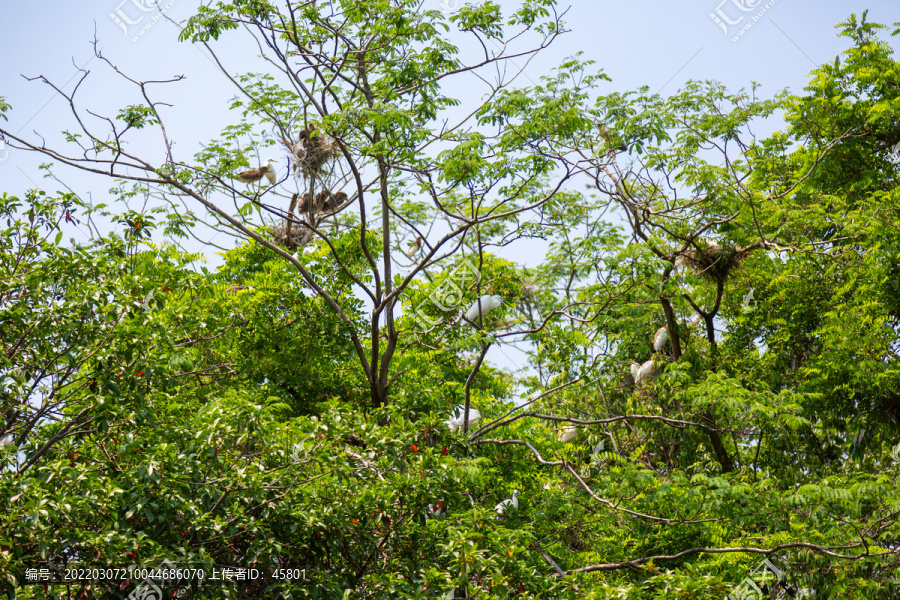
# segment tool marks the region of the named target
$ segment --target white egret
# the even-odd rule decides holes
[[[653,347],[655,352],[660,352],[667,342],[669,338],[668,325],[666,325],[657,330],[654,336],[653,343]]]
[[[632,377],[636,383],[638,379],[638,375],[640,370],[640,364],[636,362],[633,358],[631,363],[630,370]]]
[[[465,416],[465,405],[459,405],[452,411],[447,423],[451,433],[454,434],[463,427]],[[481,412],[470,406],[469,411],[469,429],[471,430],[475,422],[481,418]]]
[[[515,509],[518,509],[519,505],[518,498],[517,499],[518,490],[514,489],[511,498],[502,501],[496,505],[495,510],[499,515],[504,515],[510,506]]]
[[[648,378],[652,373],[654,369],[654,362],[652,358],[646,362],[641,365],[635,378],[635,382],[636,384]]]
[[[259,168],[249,170],[239,173],[238,177],[243,181],[247,183],[253,183],[258,181],[264,176],[267,178],[271,185],[276,185],[276,179],[273,166],[272,168],[269,163],[278,162],[272,158],[267,158]]]
[[[465,314],[465,318],[469,321],[477,323],[477,320],[480,312],[485,317],[491,309],[499,308],[502,304],[502,298],[498,295],[493,295],[493,296],[485,294],[478,300],[474,302]]]
[[[563,443],[568,443],[575,439],[577,435],[578,427],[574,425],[566,425],[558,432],[557,437],[558,440]]]

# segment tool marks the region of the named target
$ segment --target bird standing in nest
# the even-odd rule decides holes
[[[275,186],[276,182],[274,168],[270,166],[270,163],[278,162],[272,158],[267,158],[265,162],[258,168],[245,171],[238,174],[238,178],[245,183],[253,183],[259,181],[264,176],[267,178],[271,185]]]

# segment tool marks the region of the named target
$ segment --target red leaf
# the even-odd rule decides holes
[[[437,508],[439,509],[443,509],[444,504],[444,500],[442,500],[437,503]]]
[[[129,578],[121,583],[119,587],[120,591],[125,589],[131,582],[131,581]]]
[[[137,375],[144,375],[145,373],[145,371],[141,371],[136,374]]]
[[[446,456],[448,452],[448,447],[445,446],[442,450],[440,454],[442,456]]]
[[[414,443],[412,446],[412,449],[413,453],[417,453],[417,447]]]
[[[353,521],[354,525],[355,524],[358,522],[357,519],[354,518]]]

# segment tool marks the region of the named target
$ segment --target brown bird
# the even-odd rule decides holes
[[[298,214],[304,214],[308,212],[309,208],[309,200],[310,196],[308,192],[304,192],[301,196],[298,203],[297,209]]]
[[[323,190],[316,194],[314,204],[316,212],[322,212],[328,204],[331,199],[332,195],[330,192],[331,191]]]
[[[313,205],[313,210],[317,213],[332,213],[344,204],[348,199],[347,193],[339,192],[333,195],[328,190],[323,190],[316,194]],[[310,209],[309,192],[304,192],[299,201],[298,208],[298,214],[306,214]]]
[[[332,196],[330,195],[327,201],[324,204],[322,209],[326,212],[331,213],[335,211],[346,203],[348,199],[347,194],[341,191]]]
[[[270,163],[277,162],[274,158],[267,158],[265,162],[258,168],[244,171],[238,174],[239,179],[247,183],[253,183],[258,181],[264,176],[267,178],[271,185],[276,185],[276,179],[274,169],[270,165]]]

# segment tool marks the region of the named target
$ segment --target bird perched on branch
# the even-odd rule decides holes
[[[412,258],[421,248],[423,240],[423,237],[417,237],[415,241],[411,245],[409,249],[406,253],[407,258]]]
[[[476,323],[479,315],[486,316],[491,309],[499,308],[502,304],[502,298],[498,295],[493,295],[493,296],[485,294],[471,305],[465,314],[465,317],[468,321]]]
[[[657,330],[654,336],[653,343],[653,347],[655,352],[660,352],[669,339],[668,326],[666,325]]]
[[[267,178],[271,185],[276,185],[276,179],[274,169],[270,165],[270,163],[277,162],[274,158],[267,158],[265,162],[257,169],[252,169],[239,173],[238,176],[240,180],[246,183],[253,183],[258,181],[264,176]]]
[[[600,135],[609,146],[613,143],[612,138],[612,133],[610,129],[603,123],[599,123],[598,128]],[[618,151],[623,151],[627,150],[627,146],[624,143],[614,148]]]
[[[517,509],[519,508],[519,504],[517,496],[518,490],[514,488],[511,498],[502,501],[495,506],[495,511],[500,515],[504,515],[510,508]]]
[[[464,426],[465,414],[465,405],[459,405],[452,411],[447,423],[451,434],[455,434],[460,429]],[[482,418],[481,412],[470,406],[469,411],[469,429],[471,429],[476,421]]]

